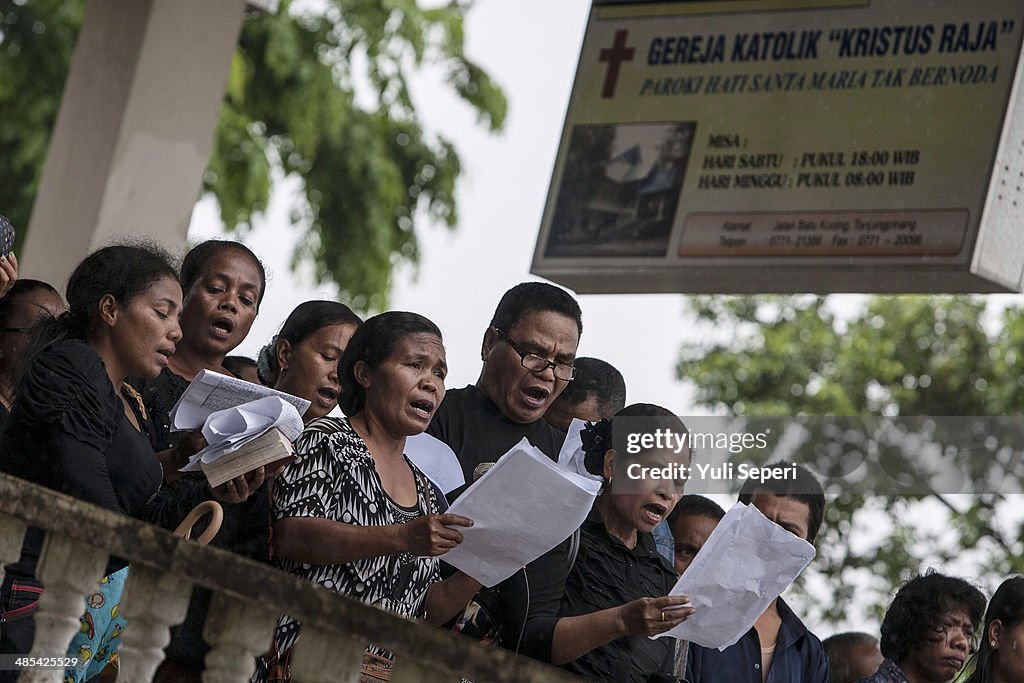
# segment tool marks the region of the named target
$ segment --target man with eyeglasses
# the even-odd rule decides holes
[[[857,683],[948,683],[953,680],[975,648],[977,631],[982,618],[986,602],[984,595],[965,580],[936,573],[930,573],[912,579],[900,588],[886,612],[881,628],[880,648],[885,659],[875,674],[861,679]]]
[[[523,438],[555,460],[566,435],[542,419],[547,409],[573,378],[576,353],[582,330],[581,308],[568,292],[546,283],[532,282],[519,284],[504,293],[483,336],[481,355],[483,366],[476,384],[447,391],[426,432],[447,444],[458,456],[468,486],[487,464],[497,460]],[[455,626],[457,631],[486,643],[496,642],[517,651],[529,604],[529,586],[522,571],[490,589],[483,590]],[[466,487],[448,493],[449,500],[454,500]]]
[[[517,285],[503,295],[484,334],[481,350],[482,368],[477,384],[448,391],[426,432],[449,445],[459,458],[468,486],[478,465],[494,462],[524,437],[554,460],[566,435],[543,420],[544,413],[573,378],[576,353],[582,330],[582,317],[579,305],[568,292],[547,283],[531,282]],[[452,500],[466,488],[461,487],[448,495]]]

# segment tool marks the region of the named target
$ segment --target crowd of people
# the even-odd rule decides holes
[[[446,388],[448,365],[442,331],[422,314],[392,311],[363,320],[341,302],[309,301],[299,304],[254,360],[231,355],[249,333],[268,287],[262,263],[252,251],[238,242],[211,240],[190,249],[178,268],[166,253],[151,245],[110,245],[87,256],[69,277],[64,298],[48,283],[19,278],[13,256],[0,264],[0,471],[172,530],[196,504],[215,499],[225,508],[224,523],[213,544],[358,600],[568,669],[589,680],[748,683],[1004,683],[1024,681],[1024,577],[1009,578],[990,599],[964,579],[932,573],[912,578],[896,591],[877,635],[845,632],[820,641],[781,596],[776,598],[734,645],[719,650],[656,635],[669,631],[695,614],[689,596],[668,594],[723,518],[726,511],[709,498],[685,493],[683,480],[659,480],[618,493],[609,486],[627,462],[661,465],[674,453],[653,449],[622,453],[613,449],[615,418],[643,418],[659,428],[687,432],[675,412],[654,404],[626,402],[626,382],[614,367],[597,359],[576,357],[584,327],[580,306],[570,293],[545,283],[519,283],[504,294],[482,332],[480,378],[464,388]],[[603,485],[580,529],[497,586],[487,587],[443,562],[474,520],[446,511],[471,481],[523,438],[555,460],[574,417],[588,424],[581,434],[585,469]],[[261,467],[213,488],[202,474],[179,471],[205,443],[200,432],[172,432],[170,411],[196,375],[205,370],[234,375],[309,400],[292,463]],[[70,683],[110,677],[121,632],[132,627],[113,611],[131,568],[112,558],[95,598],[83,603],[82,630],[70,647],[85,664],[65,674]],[[796,465],[796,479],[745,483],[738,499],[797,537],[813,545],[825,518],[826,495],[812,472]],[[34,577],[44,538],[40,530],[28,531],[19,561],[7,566],[0,592],[0,654],[27,654],[34,637],[33,617],[45,587]],[[196,588],[185,622],[175,627],[157,682],[200,681],[206,649],[201,630],[210,608],[210,592]],[[456,456],[467,484],[445,492],[408,457],[407,439],[423,434],[444,443]],[[253,682],[288,682],[302,624],[283,614],[265,654],[253,663]],[[370,645],[364,658],[362,680],[387,680],[393,655]],[[18,671],[0,671],[0,683],[14,680]]]

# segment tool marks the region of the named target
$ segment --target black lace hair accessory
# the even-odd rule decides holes
[[[602,477],[605,452],[612,448],[612,422],[606,418],[595,423],[587,422],[585,428],[580,432],[581,441],[584,452],[584,464],[588,472]]]

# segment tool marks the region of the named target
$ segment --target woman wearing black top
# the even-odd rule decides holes
[[[689,466],[689,452],[649,450],[638,454],[617,454],[612,448],[612,423],[605,419],[583,431],[586,469],[603,477],[606,485],[580,530],[579,552],[573,560],[568,559],[563,544],[527,567],[531,596],[520,649],[525,653],[561,666],[594,681],[675,681],[683,662],[676,663],[674,638],[652,639],[647,637],[670,630],[694,613],[686,596],[667,596],[678,576],[657,550],[650,532],[669,514],[683,493],[683,481],[666,480],[626,481],[626,466],[632,462],[660,468],[671,462]],[[677,434],[687,433],[684,424],[668,410],[649,404],[633,404],[616,413],[615,419],[641,418],[643,429],[668,429]]]
[[[76,268],[67,285],[69,311],[39,326],[0,445],[0,470],[123,514],[137,515],[158,490],[163,471],[144,432],[140,403],[123,382],[127,376],[154,377],[165,367],[181,335],[178,318],[183,300],[175,271],[165,256],[148,248],[115,245],[93,253]],[[39,530],[29,530],[19,562],[9,566],[0,592],[0,604],[5,612],[0,635],[0,653],[23,654],[30,648],[34,628],[30,613],[42,587],[33,575],[44,537]]]
[[[223,365],[224,359],[247,337],[266,288],[265,272],[259,259],[243,243],[212,240],[197,245],[184,257],[179,275],[185,299],[181,319],[183,334],[174,357],[156,379],[136,383],[154,425],[154,449],[181,468],[204,442],[198,431],[184,435],[172,434],[169,413],[197,373],[205,369],[230,375]],[[211,544],[262,562],[270,562],[270,500],[264,481],[266,473],[262,467],[211,490],[203,474],[169,473],[165,484],[144,514],[145,520],[172,530],[195,505],[212,498],[225,504],[223,525]],[[200,680],[207,647],[202,638],[202,627],[209,609],[210,591],[197,588],[184,623],[174,628],[166,659],[154,680],[181,683]]]

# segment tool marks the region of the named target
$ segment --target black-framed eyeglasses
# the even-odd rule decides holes
[[[497,334],[509,344],[520,357],[522,366],[534,373],[541,373],[553,367],[555,378],[565,381],[573,381],[576,371],[573,365],[551,361],[536,354],[525,351],[505,332],[499,328],[494,327]]]

